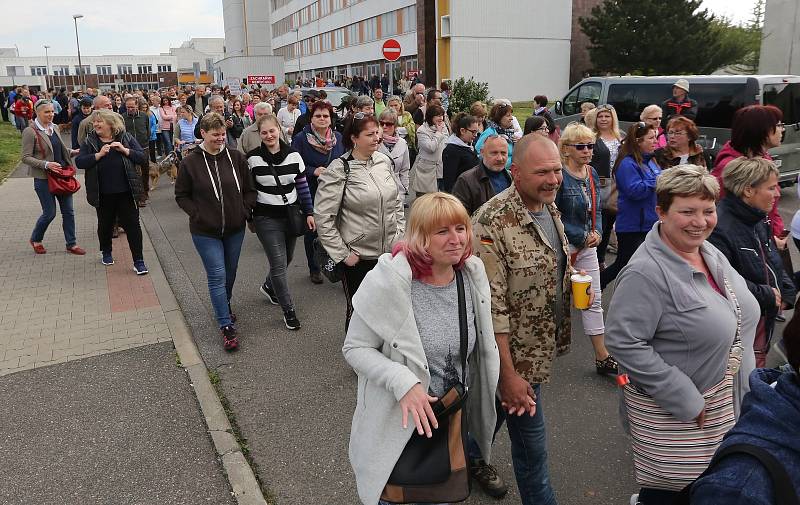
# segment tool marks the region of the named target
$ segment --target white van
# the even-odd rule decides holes
[[[793,185],[800,173],[800,76],[782,75],[708,75],[704,76],[662,76],[652,77],[630,76],[608,77],[588,77],[572,87],[562,100],[556,101],[554,118],[561,127],[580,118],[580,104],[584,102],[614,105],[622,127],[628,128],[631,122],[639,121],[640,112],[648,105],[661,103],[672,96],[672,86],[680,77],[691,83],[689,96],[698,102],[698,112],[696,122],[701,134],[700,143],[706,151],[711,166],[718,151],[730,138],[730,128],[735,111],[742,107],[755,104],[774,105],[782,110],[786,127],[782,145],[769,151],[781,171],[780,180],[783,186]]]

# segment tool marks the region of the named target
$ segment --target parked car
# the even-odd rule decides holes
[[[721,147],[730,139],[730,128],[735,111],[742,107],[755,104],[774,105],[782,110],[786,127],[782,145],[769,151],[780,171],[781,186],[789,186],[795,183],[800,173],[800,76],[786,75],[709,75],[705,76],[660,76],[652,77],[630,76],[608,77],[588,77],[572,87],[562,100],[557,101],[554,108],[554,120],[562,127],[572,121],[579,120],[580,104],[584,102],[614,105],[622,127],[627,128],[631,122],[639,121],[639,116],[644,107],[651,104],[660,104],[671,95],[672,84],[679,78],[685,78],[690,84],[689,96],[698,101],[698,111],[696,122],[701,134],[699,142],[704,148],[711,163]]]
[[[345,95],[350,95],[353,93],[346,88],[342,87],[305,87],[300,89],[304,95],[310,90],[324,90],[327,94],[327,99],[336,109],[339,114],[341,120],[344,115],[340,113],[338,108],[341,103],[342,99]]]

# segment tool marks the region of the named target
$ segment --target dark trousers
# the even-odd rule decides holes
[[[614,263],[601,272],[601,289],[605,289],[606,285],[611,282],[616,278],[620,271],[629,261],[640,245],[644,242],[646,235],[644,232],[617,232],[618,250],[617,256]]]
[[[355,265],[351,267],[347,266],[343,263],[340,264],[343,274],[342,283],[347,302],[345,332],[349,328],[349,324],[353,311],[352,300],[353,296],[356,292],[367,273],[377,265],[378,260],[366,260],[362,259]]]
[[[602,239],[597,248],[598,263],[605,263],[605,257],[611,234],[613,230],[613,226],[616,220],[616,213],[613,213],[603,210],[601,214],[602,220],[602,229],[603,227]]]
[[[155,163],[156,163],[156,148],[158,147],[159,151],[160,151],[160,146],[158,146],[158,140],[153,140],[155,141],[149,141],[148,144],[150,162]]]
[[[2,120],[6,122],[9,122],[9,116],[8,109],[5,107],[1,107],[0,109],[0,113],[2,116]]]
[[[149,164],[144,165],[140,165],[136,167],[142,181],[143,188],[143,192],[140,201],[146,201],[149,196]]]
[[[669,490],[664,490],[652,488],[643,488],[640,489],[638,501],[641,505],[669,505],[673,504],[678,492]]]
[[[112,249],[112,235],[114,226],[116,221],[125,231],[133,260],[143,260],[142,233],[139,218],[139,212],[131,192],[126,193],[100,194],[99,204],[96,209],[98,218],[98,238],[101,251],[111,253]]]

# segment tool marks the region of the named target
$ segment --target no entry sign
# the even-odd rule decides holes
[[[389,39],[385,41],[382,47],[382,53],[385,59],[392,62],[396,61],[400,58],[401,54],[401,47],[399,42],[395,39]]]

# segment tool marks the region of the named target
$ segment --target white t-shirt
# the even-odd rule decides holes
[[[282,127],[286,130],[290,128],[294,128],[295,123],[301,114],[299,108],[295,108],[292,112],[289,112],[288,107],[279,110],[277,117]]]

